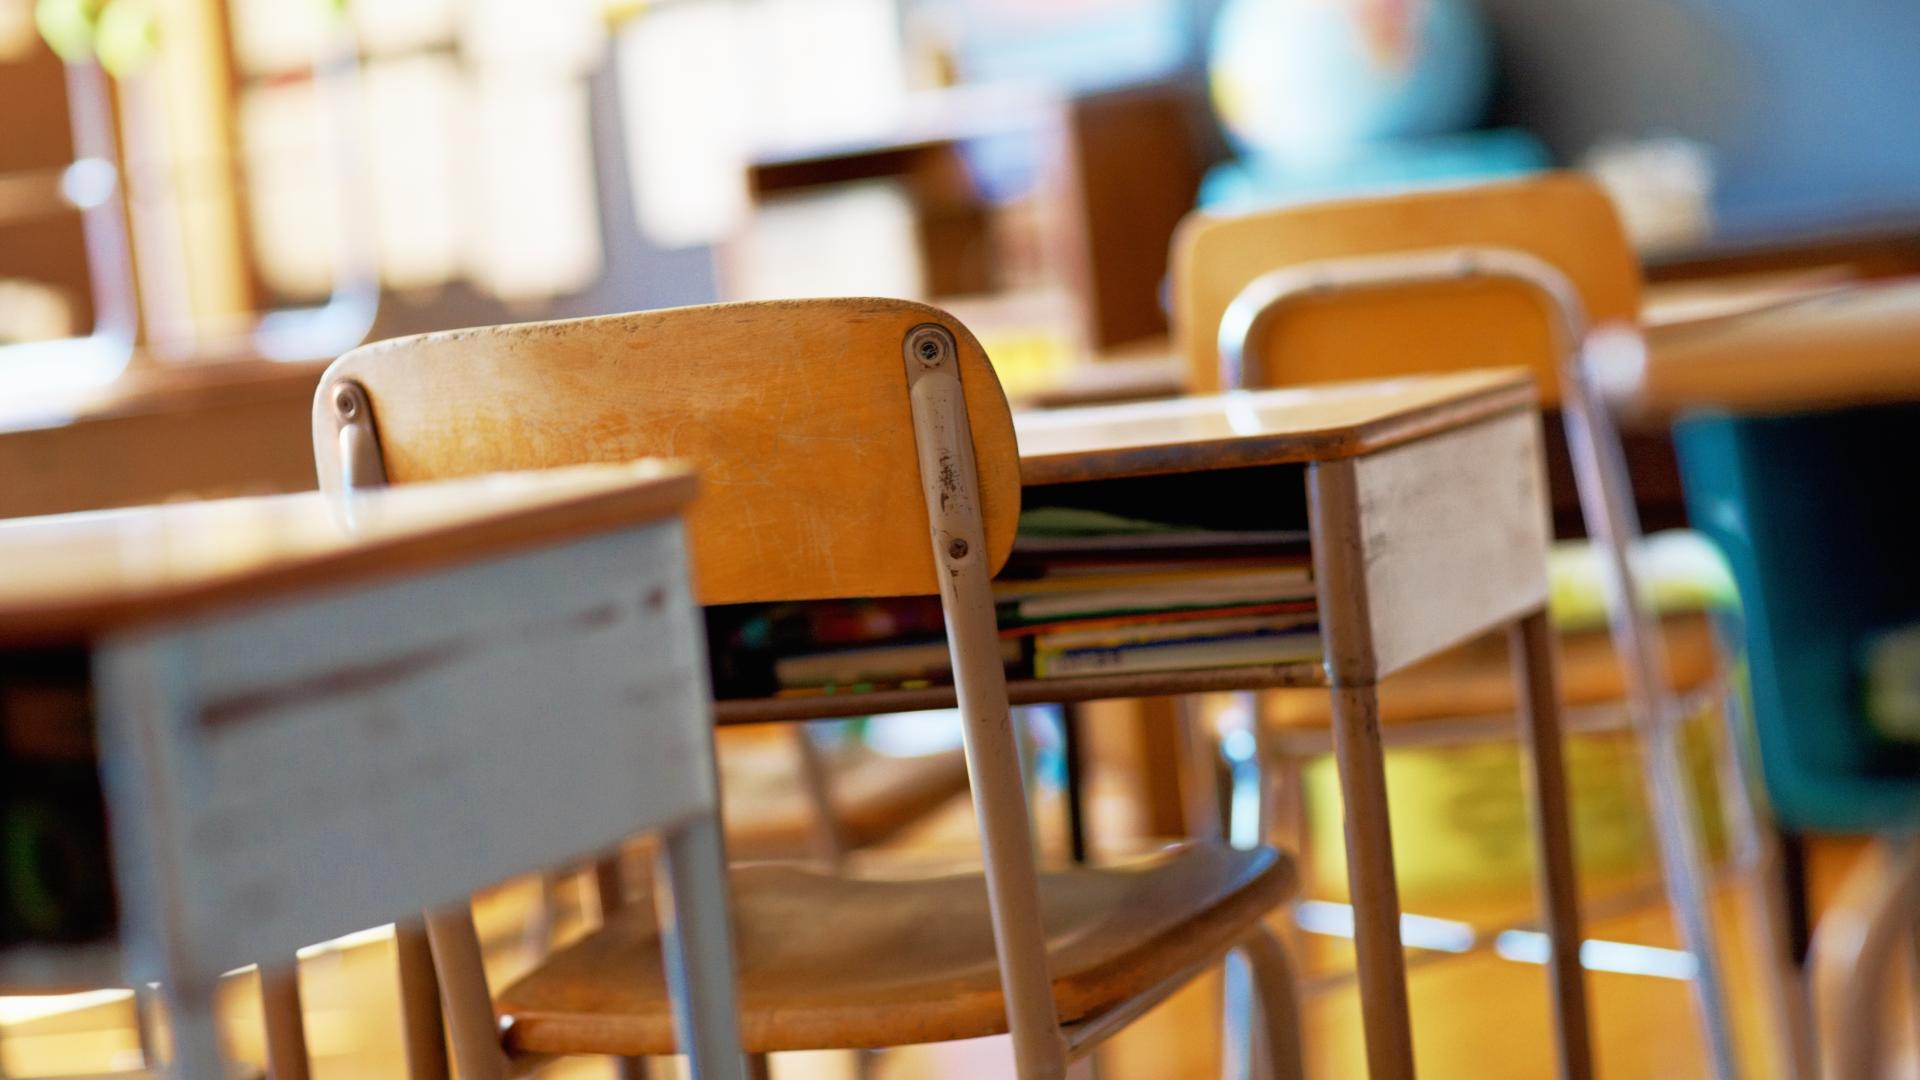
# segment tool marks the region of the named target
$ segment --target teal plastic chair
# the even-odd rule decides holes
[[[1920,547],[1912,528],[1915,476],[1920,474],[1920,404],[1772,417],[1690,416],[1676,425],[1675,434],[1691,522],[1719,545],[1731,566],[1744,608],[1735,638],[1747,661],[1751,739],[1773,813],[1782,824],[1797,831],[1857,834],[1920,831],[1920,739],[1877,728],[1868,715],[1866,668],[1868,649],[1883,633],[1920,621]]]
[[[1807,833],[1875,834],[1886,843],[1850,874],[1838,897],[1822,915],[1810,959],[1825,1075],[1846,1080],[1883,1076],[1879,1059],[1881,1006],[1891,968],[1900,955],[1915,954],[1915,913],[1920,910],[1920,739],[1910,724],[1890,723],[1883,694],[1876,709],[1868,658],[1889,633],[1920,622],[1920,550],[1911,527],[1912,479],[1920,462],[1920,404],[1760,417],[1694,413],[1675,424],[1675,437],[1691,520],[1723,549],[1742,597],[1742,610],[1733,637],[1745,663],[1750,767],[1760,774],[1774,819],[1787,829]],[[1877,676],[1916,679],[1897,662]]]

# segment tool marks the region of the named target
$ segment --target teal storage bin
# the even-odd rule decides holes
[[[1751,731],[1774,816],[1793,830],[1862,833],[1920,829],[1920,741],[1897,729],[1878,730],[1869,715],[1868,659],[1876,643],[1920,620],[1920,536],[1915,535],[1913,506],[1920,493],[1920,405],[1770,417],[1692,416],[1675,425],[1675,437],[1691,523],[1724,550],[1743,603],[1730,636],[1745,656]]]

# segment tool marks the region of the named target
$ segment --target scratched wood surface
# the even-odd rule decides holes
[[[1240,215],[1193,214],[1174,238],[1173,273],[1175,344],[1188,365],[1189,385],[1198,392],[1220,389],[1217,335],[1226,308],[1247,285],[1264,273],[1318,260],[1471,245],[1503,247],[1533,254],[1566,273],[1581,293],[1590,322],[1636,323],[1640,306],[1639,267],[1607,197],[1592,181],[1571,173],[1551,173],[1524,180],[1279,208]],[[1536,299],[1512,283],[1484,280],[1303,301],[1274,320],[1264,353],[1269,368],[1259,385],[1278,386],[1504,365],[1526,365],[1538,375],[1546,402],[1557,401],[1557,373],[1546,314]]]
[[[820,874],[788,865],[759,864],[733,870],[734,917],[741,955],[740,992],[743,1039],[749,1051],[900,1045],[1004,1033],[1007,1023],[983,881],[977,872],[930,875],[910,865],[893,877],[879,867],[861,879]],[[1040,898],[1055,999],[1062,1022],[1088,1019],[1224,953],[1262,914],[1288,899],[1296,881],[1292,862],[1272,849],[1238,850],[1198,843],[1130,861],[1043,873]],[[498,995],[508,1044],[533,1053],[667,1053],[673,1049],[657,935],[645,911],[624,915],[569,947]]]
[[[979,473],[991,566],[998,569],[1011,545],[1019,506],[1019,480],[1010,410],[986,356],[972,334],[945,312],[903,300],[851,299],[733,304],[448,332],[379,343],[350,352],[331,368],[315,401],[316,452],[324,484],[337,475],[329,389],[337,379],[357,379],[367,388],[390,483],[653,455],[683,458],[699,468],[702,495],[689,513],[698,594],[704,603],[933,593],[936,587],[907,395],[903,350],[906,333],[925,322],[945,325],[957,342]]]
[[[677,464],[651,461],[513,476],[497,476],[358,495],[343,502],[314,493],[209,501],[0,521],[0,645],[78,640],[129,624],[181,617],[305,589],[325,588],[463,563],[672,516],[692,499],[697,485],[690,471]]]
[[[1046,484],[1351,458],[1477,423],[1489,417],[1533,406],[1537,395],[1528,371],[1500,369],[1332,384],[1025,413],[1017,419],[1022,478],[1026,484]]]
[[[233,614],[115,635],[96,658],[105,775],[130,975],[200,987],[233,967],[454,901],[511,877],[590,857],[649,827],[674,825],[715,804],[702,633],[687,585],[682,527],[667,521],[340,593],[295,596]]]

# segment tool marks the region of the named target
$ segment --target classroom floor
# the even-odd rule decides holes
[[[1436,1078],[1535,1078],[1552,1074],[1544,969],[1515,951],[1481,948],[1464,955],[1414,951],[1409,984],[1421,1075]],[[1657,897],[1629,885],[1588,903],[1616,910],[1588,916],[1587,938],[1654,949],[1641,955],[1627,949],[1625,967],[1646,966],[1652,975],[1592,971],[1589,981],[1600,1076],[1615,1080],[1703,1076],[1705,1071],[1684,979],[1660,968],[1673,959],[1674,932]],[[402,1077],[403,1073],[390,939],[375,932],[304,956],[302,982],[315,1080]],[[131,1001],[122,993],[61,1001],[0,999],[0,1078],[72,1076],[126,1068],[137,1062]],[[1219,1076],[1220,979],[1212,977],[1182,992],[1102,1049],[1102,1080],[1171,1080]],[[1364,1075],[1357,994],[1347,977],[1351,948],[1336,936],[1300,935],[1311,1076],[1340,1079]],[[1779,1076],[1764,993],[1746,948],[1748,923],[1738,890],[1724,884],[1718,895],[1723,959],[1734,998],[1744,1076]],[[892,1050],[878,1059],[879,1080],[972,1080],[1006,1074],[1007,1051],[997,1039]],[[508,978],[532,958],[524,928],[538,891],[532,883],[517,883],[483,898],[477,912],[495,978]],[[973,827],[965,801],[958,801],[892,847],[914,860],[964,853]],[[1525,921],[1525,896],[1427,903],[1410,893],[1407,910],[1484,928]],[[253,978],[243,974],[224,988],[232,1052],[246,1061],[261,1060]],[[1097,836],[1124,836],[1137,804],[1127,784],[1109,772],[1096,776],[1093,798]],[[779,1055],[772,1071],[777,1080],[854,1080],[853,1062],[847,1053]],[[1818,851],[1816,898],[1839,877],[1858,846],[1830,845]],[[559,1080],[598,1080],[615,1076],[608,1063],[584,1059],[561,1062],[541,1074]],[[557,902],[562,937],[580,921],[572,889],[562,889]],[[1903,1045],[1894,1075],[1914,1075],[1912,1052]],[[1042,822],[1060,820],[1057,803],[1040,807]],[[656,1077],[681,1075],[665,1062]]]

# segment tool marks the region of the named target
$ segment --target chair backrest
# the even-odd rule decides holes
[[[700,471],[701,494],[689,516],[697,595],[705,603],[928,594],[937,591],[901,349],[910,330],[926,323],[946,327],[956,343],[979,476],[991,571],[999,568],[1011,547],[1019,506],[1018,458],[1009,407],[980,344],[956,319],[932,307],[896,300],[850,299],[728,304],[436,333],[373,344],[350,352],[330,368],[315,403],[315,444],[323,488],[338,485],[341,473],[332,388],[342,379],[365,387],[387,483],[650,456],[686,459]]]
[[[379,471],[386,482],[654,455],[684,459],[699,469],[702,494],[688,518],[699,596],[708,603],[940,593],[945,613],[1008,1018],[1021,1075],[1051,1075],[1065,1067],[1066,1049],[1050,990],[1032,838],[988,582],[1010,551],[1020,503],[1019,461],[1009,407],[978,340],[949,315],[925,305],[893,300],[850,299],[733,304],[426,335],[365,347],[339,359],[323,379],[315,404],[314,430],[323,486]],[[491,1017],[481,1002],[454,1010],[457,1045]],[[470,970],[478,969],[469,918],[455,928]],[[370,417],[377,453],[363,431]]]
[[[1589,324],[1638,319],[1640,282],[1638,264],[1607,196],[1590,180],[1573,173],[1547,173],[1525,180],[1284,207],[1231,216],[1195,213],[1177,233],[1172,256],[1175,335],[1195,391],[1222,390],[1218,342],[1224,315],[1249,284],[1275,271],[1360,258],[1470,249],[1519,252],[1560,271],[1580,296]],[[1538,294],[1512,279],[1484,275],[1304,296],[1266,322],[1260,349],[1264,371],[1248,373],[1249,383],[1272,386],[1496,366],[1527,366],[1537,373],[1547,401],[1557,401],[1559,353],[1554,344],[1551,314]]]

